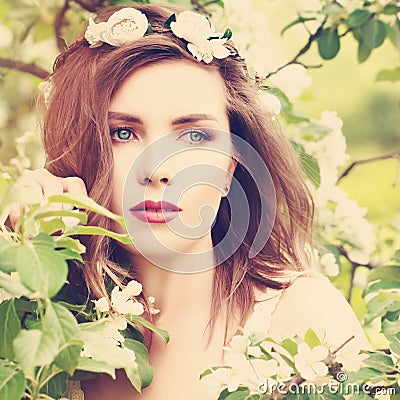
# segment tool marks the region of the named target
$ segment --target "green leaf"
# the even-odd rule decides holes
[[[298,347],[297,343],[293,340],[288,338],[289,339],[285,339],[281,344],[281,346],[289,352],[292,356],[296,355],[298,351]]]
[[[164,24],[164,28],[169,29],[170,29],[170,26],[172,22],[176,22],[176,15],[175,13],[173,14],[166,20]]]
[[[140,316],[129,315],[129,314],[125,316],[127,320],[135,324],[139,324],[155,333],[160,337],[162,338],[165,343],[168,343],[169,339],[169,335],[167,331],[165,330],[160,329],[156,327],[151,323],[142,317]]]
[[[366,41],[360,40],[359,43],[357,56],[358,58],[358,62],[361,63],[365,62],[369,57],[371,55],[372,49],[364,42]]]
[[[361,385],[366,382],[369,381],[372,383],[376,383],[385,378],[385,374],[383,372],[376,370],[372,368],[363,367],[359,370],[354,372],[350,370],[347,374],[347,378],[346,382],[349,383],[355,383],[359,385]]]
[[[104,373],[108,375],[113,379],[115,380],[116,379],[115,370],[115,366],[106,362],[102,361],[98,361],[90,358],[80,358],[78,364],[77,369],[79,370],[91,372],[96,373]]]
[[[328,28],[323,30],[321,34],[317,39],[318,49],[320,55],[323,59],[328,60],[334,58],[338,53],[340,49],[340,40],[337,29],[332,27],[333,28]]]
[[[304,17],[300,16],[299,18],[293,21],[287,25],[282,29],[280,34],[283,35],[284,35],[285,32],[292,27],[298,24],[307,22],[308,21],[312,21],[318,19],[315,17]]]
[[[10,242],[3,237],[0,237],[0,270],[4,272],[9,273],[16,271],[16,259],[17,247],[15,244]]]
[[[231,29],[227,28],[224,33],[222,37],[223,39],[225,38],[229,40],[230,38],[231,40],[232,35],[232,33]]]
[[[0,365],[0,399],[9,400],[21,400],[25,392],[26,380],[23,373],[20,369],[15,369],[8,366]]]
[[[382,10],[382,13],[388,15],[395,15],[400,12],[400,6],[395,4],[386,4]]]
[[[395,298],[397,297],[390,296],[390,293],[385,292],[381,292],[367,303],[368,313],[364,316],[366,325],[368,324],[376,318],[384,316],[390,311],[394,311],[400,309],[400,301]]]
[[[368,277],[368,281],[370,282],[380,279],[378,280],[395,281],[400,282],[400,266],[398,265],[387,265],[385,266],[381,266],[372,270],[369,274]]]
[[[8,300],[0,304],[0,330],[1,334],[0,339],[0,357],[5,358],[9,360],[13,360],[14,356],[12,343],[15,337],[17,336],[21,329],[21,325],[15,307],[14,300]]]
[[[348,18],[347,23],[350,28],[353,28],[358,27],[362,25],[369,19],[371,15],[369,11],[365,9],[356,9],[350,14]]]
[[[383,320],[381,325],[382,331],[385,335],[394,335],[400,332],[400,320],[393,321],[385,320]]]
[[[0,287],[4,289],[5,291],[11,295],[18,297],[24,296],[26,297],[30,297],[32,293],[23,285],[18,275],[14,275],[12,276],[1,271],[0,272]]]
[[[96,213],[111,219],[117,222],[125,229],[125,225],[124,218],[110,211],[104,207],[98,204],[91,198],[83,195],[73,194],[59,194],[57,195],[53,195],[48,197],[49,204],[56,203],[62,203],[71,204],[78,208],[82,208]]]
[[[386,28],[386,24],[379,20],[375,19],[372,19],[363,25],[361,29],[363,37],[363,42],[371,49],[379,47],[384,41],[386,37],[387,30]]]
[[[94,235],[107,236],[112,238],[122,243],[127,244],[132,244],[131,240],[128,234],[119,234],[100,227],[94,226],[76,226],[69,229],[65,229],[64,235]]]
[[[138,371],[140,379],[141,388],[145,388],[145,387],[149,386],[153,378],[154,373],[153,369],[150,365],[148,359],[148,352],[146,347],[141,343],[135,340],[129,339],[125,339],[124,346],[134,351],[136,356],[136,361],[139,367]]]
[[[17,259],[17,268],[23,284],[33,292],[37,292],[39,297],[46,298],[51,298],[61,289],[67,278],[68,268],[65,259],[61,256],[51,247],[47,245],[38,243],[27,242],[18,248]]]
[[[393,69],[383,69],[379,71],[376,77],[376,81],[384,81],[395,82],[400,80],[400,67],[397,67]]]
[[[67,385],[68,375],[66,372],[61,372],[56,375],[51,379],[44,385],[42,387],[40,391],[40,393],[46,394],[52,398],[57,399],[59,399],[66,390]]]
[[[56,210],[54,211],[48,211],[37,214],[35,218],[38,220],[51,217],[71,217],[76,218],[81,222],[79,223],[85,224],[87,223],[88,217],[86,213],[84,212],[79,211],[75,210]]]
[[[73,375],[78,365],[79,360],[81,352],[83,345],[83,341],[75,340],[70,340],[70,341],[62,345],[59,351],[54,360],[54,364],[60,368],[65,371],[71,376]]]
[[[34,330],[21,330],[16,338],[14,339],[13,344],[15,359],[22,367],[28,377],[33,377],[35,368],[37,366],[43,366],[51,363],[57,355],[59,341],[57,336],[52,330],[44,332],[36,329]]]
[[[61,231],[65,229],[65,224],[61,218],[54,218],[50,220],[45,220],[43,219],[39,221],[40,225],[41,228],[43,232],[49,235],[51,235],[59,231]]]
[[[316,333],[310,328],[306,331],[304,338],[305,344],[306,342],[311,349],[319,345],[321,345],[321,342]]]
[[[374,283],[364,290],[362,295],[365,297],[369,294],[374,292],[378,292],[382,290],[395,289],[400,289],[400,282],[383,280]]]
[[[55,247],[58,248],[66,248],[77,253],[82,254],[86,251],[85,247],[78,239],[74,239],[70,237],[65,237],[61,236],[61,237],[55,239]]]
[[[376,370],[383,372],[389,372],[393,371],[394,367],[394,365],[393,361],[391,357],[385,354],[372,353],[370,357],[364,360],[363,363],[368,366]]]
[[[55,364],[71,375],[73,374],[77,366],[81,350],[83,345],[83,341],[79,340],[79,336],[80,332],[78,324],[75,318],[70,311],[58,303],[50,302],[46,310],[45,316],[43,320],[43,329],[47,330],[49,329],[53,330],[58,337],[61,347],[55,359]]]
[[[313,184],[318,188],[320,184],[320,169],[317,160],[309,154],[305,152],[304,147],[300,144],[292,140],[292,145],[297,155],[300,160],[301,165],[304,171]]]
[[[82,262],[83,262],[83,258],[82,258],[81,254],[75,252],[69,249],[62,249],[64,250],[59,250],[58,249],[57,254],[61,256],[66,260],[76,260]]]

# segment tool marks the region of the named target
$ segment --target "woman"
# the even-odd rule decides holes
[[[86,193],[97,202],[126,217],[133,244],[121,246],[108,238],[95,236],[88,240],[85,258],[84,279],[93,299],[106,295],[104,280],[105,273],[116,281],[123,270],[119,265],[122,259],[130,260],[129,276],[142,282],[145,293],[155,296],[160,311],[153,322],[170,333],[171,341],[166,347],[155,337],[146,340],[155,374],[152,384],[139,395],[121,373],[116,381],[104,376],[81,383],[86,400],[133,399],[208,399],[208,395],[198,375],[210,366],[223,364],[223,348],[240,327],[260,329],[276,338],[303,335],[309,327],[324,334],[332,346],[339,345],[351,336],[355,337],[348,347],[357,350],[368,345],[350,306],[330,283],[309,271],[311,264],[313,204],[290,145],[280,132],[274,120],[259,103],[257,88],[248,81],[245,64],[226,35],[218,35],[199,18],[174,7],[136,4],[135,9],[115,7],[102,10],[67,52],[58,58],[51,78],[52,88],[44,121],[43,141],[47,156],[46,170],[30,172],[43,188],[44,196],[61,192]],[[109,220],[91,214],[89,223],[112,229]],[[232,221],[243,212],[248,216],[245,228]],[[264,306],[254,313],[254,305],[266,294]],[[266,172],[258,175],[257,156],[261,159]],[[230,232],[233,242],[222,240]],[[248,206],[242,202],[244,192]]]

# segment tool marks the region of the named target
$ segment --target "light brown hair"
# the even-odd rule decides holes
[[[250,210],[249,228],[242,244],[233,255],[216,267],[214,282],[213,311],[211,321],[225,305],[231,310],[240,310],[240,321],[242,325],[250,313],[255,300],[253,288],[283,288],[291,283],[281,279],[290,271],[298,271],[309,267],[309,251],[312,247],[313,204],[300,168],[289,141],[281,132],[276,122],[260,105],[256,86],[249,83],[243,61],[233,57],[213,61],[208,65],[195,59],[186,48],[186,43],[162,27],[167,18],[180,9],[170,6],[135,4],[147,17],[154,30],[154,34],[138,39],[129,45],[114,47],[104,44],[98,48],[91,48],[82,36],[56,61],[51,78],[54,88],[43,126],[43,141],[47,157],[46,165],[50,172],[61,177],[80,176],[86,184],[89,196],[106,207],[110,207],[113,163],[112,146],[107,119],[107,114],[112,97],[127,77],[144,66],[161,62],[185,61],[193,63],[202,68],[212,69],[220,74],[226,87],[227,109],[231,131],[240,136],[255,148],[269,169],[275,187],[277,206],[274,226],[268,242],[257,256],[250,260],[248,253],[257,231],[264,228],[259,225],[260,211],[260,189],[250,178],[246,170],[238,164],[234,176],[247,194]],[[106,273],[115,279],[122,272],[118,262],[119,247],[109,237],[93,236],[84,240],[87,248],[83,273],[87,285],[93,298],[105,295],[104,277]],[[221,240],[230,223],[228,199],[223,198],[212,233],[214,245]],[[110,221],[95,214],[90,214],[89,223],[110,229]],[[104,21],[120,7],[111,7],[98,12],[96,21]]]

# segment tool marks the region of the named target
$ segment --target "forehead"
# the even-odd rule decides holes
[[[139,115],[143,118],[150,117],[154,119],[155,115],[158,119],[166,118],[173,118],[179,115],[194,113],[207,113],[218,117],[222,114],[226,116],[226,93],[222,79],[216,70],[202,67],[187,61],[170,61],[146,66],[131,74],[122,84],[113,96],[110,106],[110,110],[130,113]]]

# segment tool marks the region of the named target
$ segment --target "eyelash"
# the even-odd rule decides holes
[[[113,141],[119,142],[121,143],[130,141],[130,139],[124,140],[116,137],[115,135],[116,135],[121,131],[127,131],[131,133],[131,137],[133,135],[137,136],[136,135],[132,129],[128,127],[121,126],[121,127],[111,129],[110,132],[111,137]]]
[[[188,143],[193,146],[196,146],[205,142],[210,141],[213,139],[212,135],[200,129],[188,129],[190,130],[185,130],[179,137],[179,139],[193,132],[195,133],[199,133],[203,135],[203,140],[199,142],[195,142],[188,140]]]
[[[128,127],[123,126],[111,129],[110,134],[113,141],[121,143],[126,143],[132,140],[131,136],[134,135],[137,137],[133,130]],[[178,138],[178,140],[182,139],[183,137],[187,136],[191,133],[197,133],[202,134],[203,140],[195,142],[197,141],[185,140],[192,146],[196,146],[213,139],[213,136],[203,130],[199,129],[189,129],[183,131]],[[118,133],[125,130],[132,135],[127,139],[122,139],[115,137]]]

